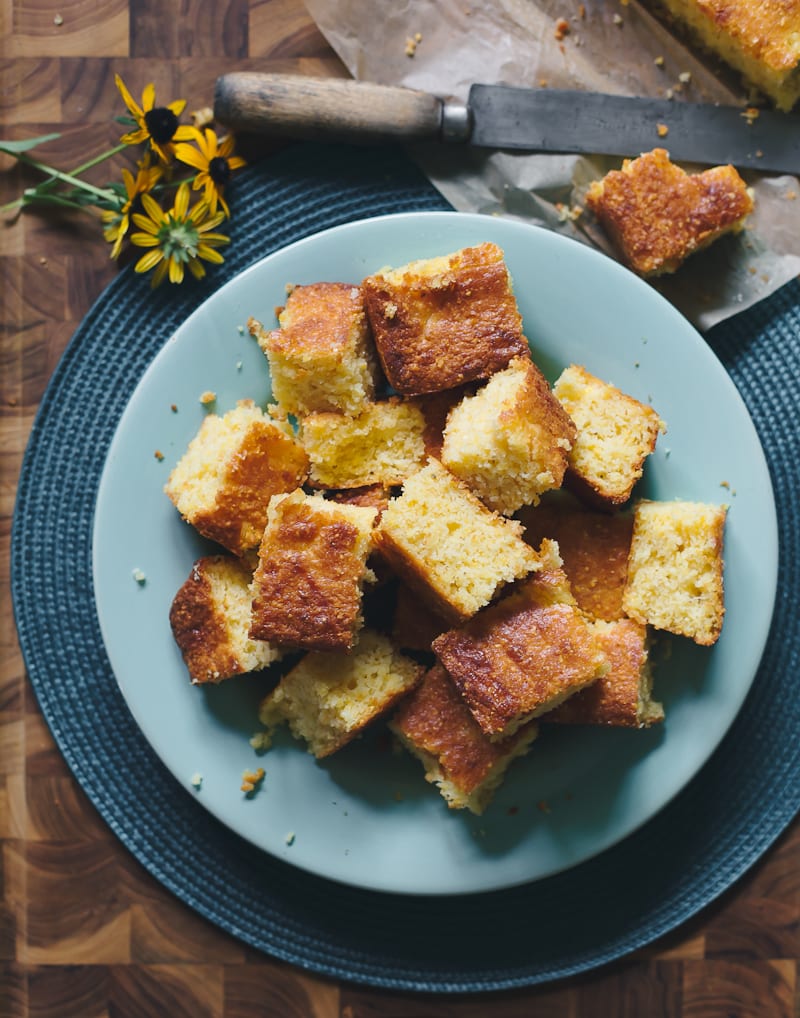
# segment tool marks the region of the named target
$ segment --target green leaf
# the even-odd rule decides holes
[[[123,115],[118,116],[114,117],[114,121],[119,124],[123,126],[130,127],[137,127],[137,121],[133,118],[129,116]]]
[[[0,151],[12,155],[26,152],[43,143],[60,138],[61,134],[54,133],[33,138],[14,141],[10,141],[0,140]]]

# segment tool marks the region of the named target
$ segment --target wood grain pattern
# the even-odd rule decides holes
[[[789,1018],[800,1015],[800,824],[795,823],[752,871],[717,902],[669,936],[604,969],[550,986],[503,994],[453,997],[374,991],[312,975],[261,955],[201,918],[176,899],[132,858],[99,816],[66,767],[26,680],[8,595],[10,526],[19,469],[36,409],[61,353],[90,305],[117,272],[96,224],[86,217],[26,214],[0,228],[0,647],[0,1018],[254,1018],[699,1018]],[[119,130],[110,120],[121,112],[112,76],[118,71],[136,94],[152,79],[164,101],[186,96],[190,109],[210,105],[216,76],[231,70],[289,71],[342,77],[345,71],[298,0],[69,0],[57,6],[49,0],[2,0],[0,7],[0,118],[3,136],[28,137],[52,131],[63,134],[41,153],[67,169],[115,141]],[[0,203],[11,200],[35,177],[0,159]]]

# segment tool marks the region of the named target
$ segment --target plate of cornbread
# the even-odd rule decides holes
[[[583,245],[526,224],[479,215],[431,212],[392,215],[336,227],[280,249],[222,286],[186,320],[146,370],[120,421],[101,477],[94,528],[94,583],[101,629],[116,679],[143,734],[185,791],[232,830],[272,855],[320,876],[363,888],[410,894],[460,894],[515,886],[570,868],[598,854],[646,823],[698,773],[743,705],[767,640],[777,579],[777,526],[770,478],[756,431],[733,383],[705,341],[672,306],[632,272]]]

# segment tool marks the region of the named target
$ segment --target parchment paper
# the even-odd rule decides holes
[[[465,101],[472,82],[582,89],[610,93],[673,97],[676,102],[686,100],[744,105],[753,100],[729,71],[689,51],[656,17],[635,0],[587,0],[583,5],[566,0],[306,0],[307,9],[354,78],[421,89]],[[456,209],[512,217],[556,230],[617,257],[601,228],[582,204],[588,184],[621,164],[621,159],[500,152],[457,146],[414,146],[409,151],[429,178]],[[797,178],[740,171],[755,193],[755,210],[742,234],[724,237],[706,250],[688,259],[675,274],[651,282],[701,330],[755,303],[800,273],[800,183]],[[654,133],[653,146],[670,147]],[[566,21],[566,32],[557,32],[558,19]],[[681,163],[689,171],[701,168]]]

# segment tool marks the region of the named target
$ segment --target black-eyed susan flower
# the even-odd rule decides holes
[[[163,174],[163,168],[157,165],[153,166],[147,152],[137,167],[136,177],[126,168],[122,168],[122,177],[127,198],[118,209],[109,209],[102,211],[101,215],[104,223],[104,237],[112,245],[111,256],[115,260],[119,255],[123,241],[128,231],[132,214],[141,210],[141,196],[150,192]]]
[[[229,238],[212,230],[224,220],[224,212],[211,213],[208,204],[202,200],[189,209],[190,191],[188,183],[184,182],[179,186],[173,207],[166,213],[149,193],[142,194],[141,199],[145,214],[134,213],[132,219],[141,231],[131,234],[130,240],[135,245],[151,249],[140,257],[135,267],[135,272],[142,273],[155,270],[150,284],[157,287],[167,275],[171,283],[181,283],[187,267],[195,278],[200,279],[206,274],[202,261],[221,263],[223,258],[216,248],[229,242]]]
[[[178,100],[165,106],[155,106],[155,85],[151,83],[144,88],[141,107],[135,101],[119,75],[116,74],[115,81],[126,106],[136,122],[137,128],[123,136],[120,140],[125,144],[132,145],[148,142],[161,160],[167,163],[170,159],[172,143],[192,138],[192,128],[187,125],[180,125],[178,119],[186,105],[186,100]]]
[[[234,170],[246,165],[245,161],[240,157],[233,155],[234,139],[230,134],[220,141],[213,129],[207,127],[203,132],[192,126],[192,137],[196,146],[181,141],[174,146],[175,158],[199,171],[193,181],[193,189],[204,189],[204,199],[208,204],[212,214],[216,213],[218,205],[222,208],[226,216],[230,215],[228,207],[224,199],[224,190]]]

